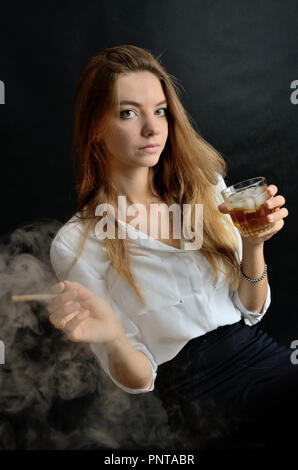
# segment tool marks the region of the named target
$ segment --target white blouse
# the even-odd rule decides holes
[[[149,308],[145,309],[129,284],[115,271],[108,257],[104,241],[96,237],[96,230],[87,238],[82,254],[66,276],[66,271],[73,261],[82,233],[82,225],[75,215],[69,220],[74,223],[62,225],[51,244],[50,255],[51,263],[59,281],[66,279],[79,282],[105,299],[111,305],[129,340],[134,347],[146,355],[152,365],[152,383],[148,389],[132,389],[124,386],[114,379],[110,373],[106,351],[102,344],[90,344],[91,349],[101,366],[115,384],[128,393],[139,393],[153,391],[158,365],[173,359],[189,340],[202,335],[221,326],[236,323],[243,317],[246,324],[250,326],[261,320],[271,303],[271,291],[268,283],[267,295],[262,312],[258,313],[247,310],[240,300],[237,290],[233,291],[229,285],[223,286],[223,273],[218,273],[215,286],[209,281],[212,269],[210,264],[198,250],[186,250],[169,246],[141,232],[120,220],[127,228],[127,235],[131,256],[131,266],[141,289],[148,303]],[[216,191],[216,206],[223,201],[220,191],[226,187],[224,179],[219,175]],[[239,242],[239,255],[242,260],[242,241],[238,230],[234,226]],[[134,239],[130,236],[134,232]]]

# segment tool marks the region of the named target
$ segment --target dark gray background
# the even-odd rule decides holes
[[[147,48],[155,55],[162,55],[162,62],[170,73],[177,77],[184,89],[183,104],[195,121],[201,134],[223,154],[228,164],[228,184],[259,175],[266,175],[268,183],[278,185],[280,195],[284,195],[289,213],[283,229],[265,244],[265,254],[272,293],[272,303],[262,322],[262,327],[287,347],[298,335],[298,327],[296,303],[296,277],[297,255],[296,235],[297,125],[298,106],[291,102],[291,82],[298,79],[297,42],[298,20],[298,3],[294,1],[203,1],[166,0],[162,1],[104,0],[105,1],[13,2],[1,6],[0,33],[0,80],[4,81],[6,104],[0,106],[1,141],[0,146],[2,168],[1,189],[2,212],[1,223],[2,244],[9,243],[10,234],[19,227],[45,219],[63,223],[76,211],[76,197],[70,151],[72,128],[74,95],[80,72],[93,55],[105,48],[123,44],[132,44]]]

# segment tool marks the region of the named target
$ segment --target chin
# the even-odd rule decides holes
[[[157,164],[160,158],[160,154],[158,155],[151,155],[151,158],[149,158],[144,162],[148,162],[148,166],[153,166]]]
[[[149,163],[145,163],[144,161],[143,166],[147,167],[151,167],[155,166],[158,162],[159,161],[159,157],[154,159],[153,159],[149,161],[147,162]]]

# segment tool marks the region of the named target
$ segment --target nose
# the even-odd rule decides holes
[[[152,117],[147,116],[144,120],[142,128],[142,134],[147,136],[148,135],[155,135],[160,133],[160,123],[157,122],[156,116]]]

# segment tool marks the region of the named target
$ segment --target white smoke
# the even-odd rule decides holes
[[[17,229],[8,236],[4,236],[0,242],[0,339],[5,347],[5,363],[0,365],[0,449],[63,449],[67,450],[86,449],[111,449],[172,448],[172,440],[167,421],[167,416],[156,396],[151,393],[132,396],[119,389],[99,367],[88,344],[70,342],[60,330],[55,329],[49,321],[46,305],[40,302],[28,302],[12,303],[10,299],[11,295],[46,292],[57,281],[51,267],[49,253],[51,241],[62,224],[54,220],[44,220]]]

